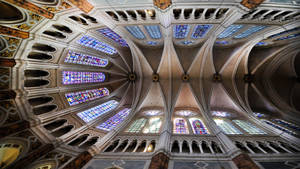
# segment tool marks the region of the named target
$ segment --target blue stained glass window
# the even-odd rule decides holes
[[[151,38],[156,39],[160,39],[161,37],[161,33],[160,29],[158,25],[146,25],[144,26],[146,30],[150,36]]]
[[[187,129],[187,124],[185,120],[186,119],[181,118],[177,118],[175,119],[174,120],[173,133],[178,134],[189,134],[188,127]]]
[[[68,84],[79,84],[86,83],[103,82],[105,79],[105,74],[101,72],[81,72],[67,71],[63,71],[62,74],[63,74],[63,78],[62,80],[63,84],[67,85]]]
[[[212,116],[223,117],[227,117],[231,116],[230,113],[221,111],[212,111]]]
[[[188,45],[193,44],[193,41],[185,40],[187,41],[181,41],[180,43],[184,45]]]
[[[260,113],[256,112],[253,112],[253,115],[259,118],[265,117],[265,114]]]
[[[224,30],[221,34],[219,34],[218,38],[227,38],[231,36],[237,32],[245,26],[242,25],[230,25],[229,27]]]
[[[194,134],[201,134],[199,135],[205,134],[209,134],[209,133],[206,127],[203,122],[199,119],[195,118],[190,118],[189,120],[193,130]]]
[[[214,120],[219,128],[221,128],[222,131],[226,134],[241,134],[243,133],[239,130],[229,122],[226,121],[222,119],[214,119]]]
[[[110,95],[109,94],[109,90],[106,88],[98,88],[100,89],[95,89],[82,91],[70,93],[66,93],[65,96],[67,99],[67,100],[71,106],[74,105],[88,101],[94,100],[98,98],[99,98]]]
[[[275,124],[269,121],[265,120],[262,121],[269,125],[284,132],[294,136],[296,135],[296,133],[289,130],[285,128]]]
[[[86,122],[86,123],[89,122],[103,114],[104,114],[114,109],[118,106],[119,103],[117,101],[113,100],[112,100],[110,101],[109,101],[100,105],[89,109],[79,113],[77,113],[77,117],[78,115],[82,120]]]
[[[234,124],[235,123],[244,130],[248,133],[251,134],[267,134],[264,131],[259,128],[255,126],[251,123],[243,120],[233,120]]]
[[[292,34],[282,37],[279,38],[274,41],[284,40],[291,39],[292,39],[300,36],[300,33],[296,33],[298,34]]]
[[[108,65],[109,61],[106,59],[96,57],[83,54],[71,51],[69,51],[66,58],[65,58],[64,62],[66,63],[70,63],[86,65],[102,67],[106,67]]]
[[[295,131],[300,131],[300,127],[296,125],[280,119],[274,119],[271,121],[273,121],[279,124],[289,128],[292,129],[297,130]]]
[[[212,25],[196,25],[191,36],[191,38],[196,39],[205,37],[206,33],[210,30],[211,27],[212,29]]]
[[[147,41],[147,44],[153,46],[157,45],[159,43],[155,41]]]
[[[263,46],[268,45],[268,43],[264,42],[259,42],[255,45],[258,46]]]
[[[227,41],[216,41],[215,43],[219,45],[226,45],[230,43]]]
[[[80,39],[78,40],[80,41],[77,41],[79,44],[84,46],[92,48],[105,53],[112,55],[117,53],[116,49],[109,45],[103,42],[101,42],[91,37],[85,35]]]
[[[261,26],[252,26],[243,32],[233,37],[238,39],[242,38],[245,38],[253,34],[262,30],[266,28],[268,26],[264,26],[260,25]]]
[[[182,39],[187,37],[188,34],[190,29],[190,25],[176,25],[174,26],[173,27],[173,36],[178,39]]]
[[[138,26],[125,26],[125,27],[130,34],[131,32],[131,35],[138,39],[145,39],[145,35],[144,34]]]
[[[272,38],[277,37],[284,34],[296,31],[300,30],[300,27],[297,27],[289,30],[283,31],[279,33],[269,36],[268,38]]]
[[[124,120],[129,114],[131,110],[131,109],[126,108],[122,110],[112,117],[110,118],[105,122],[98,126],[96,127],[99,129],[100,129],[104,130],[109,131],[115,127],[119,124],[124,121]]]
[[[114,41],[120,45],[124,47],[128,47],[128,45],[124,39],[112,30],[109,28],[101,28],[103,29],[98,29],[97,31],[106,37],[113,40]]]

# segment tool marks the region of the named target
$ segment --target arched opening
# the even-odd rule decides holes
[[[155,149],[155,142],[153,139],[150,144],[148,146],[146,151],[149,152],[153,152]]]
[[[121,145],[117,148],[115,152],[122,152],[127,145],[128,144],[128,140],[124,140],[126,141],[123,141]]]
[[[92,138],[88,140],[88,141],[78,147],[81,148],[86,149],[93,145],[97,142],[99,137],[92,137]]]
[[[43,34],[47,34],[46,35],[61,39],[63,39],[67,37],[60,32],[54,31],[52,31],[47,30],[43,32]]]
[[[33,112],[35,115],[39,115],[50,112],[56,109],[58,107],[55,105],[46,105],[44,106],[33,108]]]
[[[14,23],[23,22],[21,21],[25,20],[24,16],[20,10],[13,6],[9,4],[2,1],[0,3],[1,16],[0,14],[0,23]]]
[[[53,27],[60,31],[67,33],[72,33],[72,31],[69,27],[62,25],[53,25]]]
[[[127,15],[122,11],[116,11],[119,16],[121,16],[126,22],[128,20]]]
[[[181,9],[174,9],[173,11],[173,15],[175,19],[179,19],[181,13]]]
[[[28,56],[28,58],[32,59],[41,60],[48,60],[52,59],[52,56],[47,54],[36,52],[31,52]]]
[[[106,13],[114,19],[114,20],[119,21],[118,17],[114,12],[110,11],[106,11]]]
[[[44,86],[50,83],[49,82],[48,80],[40,79],[32,79],[30,80],[25,80],[24,85],[24,87],[37,87]]]
[[[147,19],[146,18],[146,14],[144,10],[137,10],[137,13],[140,15],[143,20]]]
[[[68,145],[73,146],[77,146],[83,142],[87,139],[89,135],[88,134],[84,134],[86,135],[83,135],[70,142]]]
[[[88,25],[86,21],[86,20],[83,19],[83,18],[75,16],[70,16],[69,18],[83,25]]]
[[[133,152],[134,150],[137,145],[137,140],[133,140],[135,141],[132,141],[128,147],[125,152]]]
[[[223,8],[219,10],[216,15],[216,19],[219,19],[223,17],[224,15],[228,10],[228,8]]]
[[[204,140],[201,145],[202,147],[203,152],[206,153],[212,153],[209,147],[208,146],[208,145]]]
[[[279,142],[281,146],[282,146],[288,150],[294,153],[299,153],[300,151],[296,149],[288,144],[283,142]]]
[[[45,129],[50,130],[50,131],[55,129],[61,126],[67,122],[67,120],[65,119],[62,119],[55,121],[45,125],[44,126]]]
[[[255,153],[264,153],[252,143],[248,142],[246,142],[247,146],[248,147]]]
[[[185,153],[189,153],[190,152],[188,143],[186,142],[188,141],[183,141],[182,146],[182,152]]]
[[[11,164],[19,157],[21,153],[23,148],[22,145],[13,143],[4,143],[0,144],[0,168],[5,168]]]
[[[200,149],[196,141],[193,141],[192,143],[192,147],[193,153],[201,153]]]
[[[199,19],[204,11],[204,9],[200,8],[201,9],[196,9],[194,13],[194,15],[195,19]]]
[[[96,19],[95,18],[83,13],[80,15],[82,16],[86,19],[93,23],[98,23]]]
[[[268,142],[270,146],[276,150],[281,153],[287,153],[287,151],[286,151],[280,147],[276,144],[272,142]]]
[[[219,144],[218,146],[217,143],[213,141],[212,141],[211,145],[214,152],[217,153],[223,153],[220,147],[219,148]]]
[[[25,70],[25,76],[28,77],[40,77],[47,76],[50,74],[46,71],[42,70]]]
[[[144,140],[139,146],[136,151],[137,152],[143,152],[145,149],[146,145],[146,141]]]
[[[135,20],[137,19],[137,16],[135,12],[133,11],[126,11],[129,16],[131,16],[132,19]]]
[[[207,10],[205,14],[205,19],[210,19],[213,15],[216,9],[212,8],[211,8]]]
[[[268,146],[261,142],[257,142],[260,148],[262,148],[265,152],[270,153],[276,153],[268,147]]]
[[[48,45],[37,43],[35,44],[31,47],[35,50],[38,50],[44,52],[54,52],[57,50],[55,48]]]
[[[189,19],[191,14],[193,10],[194,9],[184,9],[184,17],[185,19]]]
[[[114,150],[119,143],[120,140],[115,140],[110,146],[106,148],[104,152],[110,152]]]
[[[171,152],[178,153],[180,152],[180,150],[179,146],[178,141],[174,141],[172,145]]]
[[[52,97],[42,96],[43,97],[32,98],[28,99],[29,104],[32,106],[36,106],[48,103],[54,100],[53,99]]]
[[[250,153],[250,151],[241,143],[236,141],[235,144],[239,149],[245,153]]]
[[[56,137],[60,137],[65,134],[72,130],[72,128],[75,126],[69,125],[67,126],[66,126],[57,130],[53,132],[52,131],[52,135]]]

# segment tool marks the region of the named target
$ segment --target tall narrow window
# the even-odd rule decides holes
[[[153,117],[155,118],[150,118],[149,122],[149,126],[143,130],[143,133],[159,133],[162,122],[160,118],[158,117]]]
[[[146,30],[150,36],[151,38],[155,39],[159,39],[161,38],[161,34],[160,29],[158,25],[146,25],[144,26]]]
[[[292,34],[278,38],[273,41],[276,41],[283,40],[292,39],[300,36],[300,33],[295,33],[297,34]]]
[[[199,135],[205,134],[209,134],[209,133],[206,127],[202,121],[200,119],[196,118],[190,118],[189,120],[193,130],[194,134],[201,134]]]
[[[84,35],[86,36],[84,36],[77,42],[81,45],[92,48],[105,53],[112,55],[117,53],[116,49],[109,45],[103,42],[101,42],[91,37]]]
[[[112,30],[109,28],[101,28],[103,29],[98,29],[97,31],[106,37],[113,40],[114,41],[120,45],[124,47],[128,47],[128,45],[124,39]]]
[[[136,133],[140,132],[145,125],[147,121],[147,119],[143,118],[141,118],[137,120],[132,123],[127,131],[128,132]]]
[[[112,101],[109,101],[100,105],[89,109],[79,113],[77,113],[77,117],[78,116],[84,121],[87,123],[87,122],[91,121],[96,118],[103,114],[104,114],[114,109],[118,106],[119,103],[116,101],[114,100],[110,100]]]
[[[224,134],[241,134],[243,133],[230,123],[222,119],[214,119],[214,120],[219,128],[221,128],[222,131],[226,133]]]
[[[174,118],[173,133],[180,134],[189,134],[188,127],[187,129],[187,124],[185,120],[186,119],[181,118],[176,118],[175,120]]]
[[[133,36],[138,39],[145,39],[145,35],[144,34],[140,29],[138,26],[125,26],[125,27],[129,33]]]
[[[245,26],[242,25],[230,25],[229,27],[224,30],[221,34],[219,34],[218,38],[222,39],[223,38],[227,38],[231,36],[237,32]]]
[[[188,34],[190,29],[190,25],[176,25],[174,26],[173,27],[173,36],[178,39],[182,39],[187,37]]]
[[[94,100],[98,98],[99,98],[110,95],[109,94],[109,90],[106,88],[101,88],[97,89],[87,90],[83,91],[70,93],[66,93],[65,95],[67,99],[67,100],[71,106],[74,105],[88,101]]]
[[[63,71],[62,74],[63,74],[63,78],[62,80],[64,85],[71,84],[77,84],[88,83],[101,82],[105,81],[105,74],[101,72],[81,72],[67,71]]]
[[[191,38],[196,39],[200,38],[204,38],[207,32],[211,29],[212,25],[196,25],[192,33]]]
[[[300,131],[300,127],[292,123],[290,123],[286,121],[279,119],[273,119],[272,121],[276,122],[276,123],[284,126],[297,131]]]
[[[255,126],[249,122],[242,120],[234,120],[232,121],[248,133],[251,134],[267,134],[264,131],[259,128]]]
[[[271,122],[267,120],[262,120],[262,121],[271,126],[282,131],[291,135],[296,136],[297,134],[296,133],[285,128]]]
[[[231,115],[227,112],[219,111],[212,111],[212,116],[223,117],[228,117]]]
[[[119,124],[123,122],[124,120],[129,114],[131,110],[131,109],[126,108],[122,110],[112,117],[110,118],[105,122],[98,126],[96,127],[99,129],[100,129],[104,130],[109,131],[114,128]]]
[[[65,58],[64,62],[66,63],[70,63],[86,65],[92,66],[105,67],[107,66],[109,62],[108,61],[107,59],[100,58],[83,54],[77,52],[69,51],[66,58]]]
[[[261,25],[257,26],[252,26],[243,32],[233,37],[239,39],[241,38],[245,38],[253,34],[262,30],[266,28],[268,26],[263,26]]]

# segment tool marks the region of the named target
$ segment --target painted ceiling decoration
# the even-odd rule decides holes
[[[127,0],[5,0],[0,2],[1,13],[0,19],[0,168],[57,169],[81,168],[86,169],[94,168],[151,169],[220,168],[225,169],[250,167],[254,169],[299,168],[300,148],[300,82],[300,40],[300,3],[295,0],[242,0],[210,1],[176,0],[147,0],[143,1]]]

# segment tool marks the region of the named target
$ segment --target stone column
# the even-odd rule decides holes
[[[168,169],[169,158],[165,153],[161,152],[158,153],[152,157],[150,164],[149,169]]]
[[[34,150],[30,153],[24,157],[20,159],[8,167],[7,169],[19,169],[24,168],[29,165],[33,163],[33,162],[41,157],[41,156],[46,154],[50,152],[55,149],[55,148],[54,144],[47,144],[45,145],[44,145],[39,148]]]
[[[22,121],[9,125],[1,127],[0,128],[0,139],[15,133],[30,128],[30,123],[28,121],[22,120]]]
[[[85,151],[80,154],[74,159],[65,166],[64,165],[63,169],[75,169],[79,168],[77,169],[81,168],[89,162],[93,157],[88,151]]]
[[[238,169],[260,169],[248,154],[243,153],[241,154],[240,154],[232,159],[233,163],[234,162]]]

